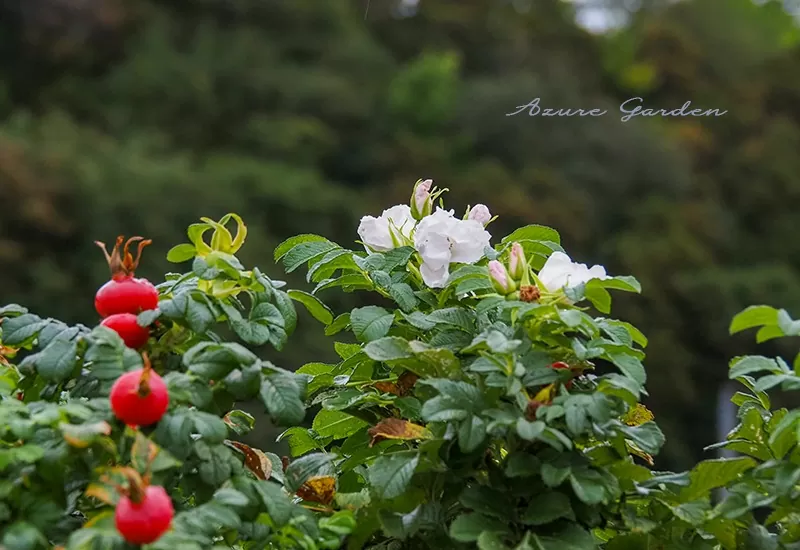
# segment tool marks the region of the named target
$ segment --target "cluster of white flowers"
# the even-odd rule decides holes
[[[482,258],[484,249],[489,245],[491,236],[484,226],[491,218],[488,209],[483,205],[475,205],[467,219],[459,219],[454,216],[454,210],[447,211],[440,208],[417,222],[412,215],[410,207],[405,205],[397,205],[384,211],[380,217],[366,216],[362,218],[358,230],[361,240],[368,252],[385,252],[399,246],[412,244],[419,253],[423,261],[420,270],[424,283],[431,288],[444,288],[449,277],[449,267],[451,263],[474,263]]]
[[[365,216],[361,219],[358,232],[367,252],[386,252],[400,246],[413,246],[423,260],[419,270],[424,282],[430,288],[444,288],[450,276],[450,263],[474,264],[483,257],[485,248],[489,246],[491,237],[485,226],[493,219],[486,205],[479,204],[473,207],[464,219],[455,218],[454,211],[438,208],[431,213],[431,180],[420,180],[415,187],[411,206],[397,205],[383,211],[379,217]],[[584,264],[575,263],[563,252],[554,252],[537,275],[541,283],[551,293],[566,287],[573,287],[593,279],[607,279],[605,268],[597,265],[589,268]],[[516,278],[521,268],[516,265],[520,260],[512,255],[512,272]],[[515,243],[514,253],[522,255],[522,248]]]

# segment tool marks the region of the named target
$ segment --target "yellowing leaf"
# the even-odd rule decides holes
[[[550,384],[538,392],[534,398],[533,401],[543,404],[548,404],[552,401],[555,396],[556,390],[556,384]]]
[[[87,448],[102,436],[106,436],[110,434],[112,430],[111,426],[105,421],[89,424],[80,424],[76,425],[63,423],[59,426],[64,439],[70,446],[78,448]]]
[[[131,450],[131,464],[137,470],[142,473],[147,473],[159,450],[158,446],[151,440],[137,430],[134,443]]]
[[[408,440],[426,439],[431,437],[430,432],[423,426],[418,425],[408,421],[396,418],[387,418],[382,420],[376,425],[367,431],[371,437],[370,446],[381,441],[389,439]]]
[[[332,502],[335,495],[335,489],[336,481],[334,477],[330,476],[316,476],[308,479],[298,490],[296,494],[304,500],[311,502],[316,502],[324,505],[328,505]]]
[[[86,497],[90,497],[95,498],[108,505],[115,506],[118,501],[120,496],[113,486],[103,483],[92,483],[87,488],[84,493]]]
[[[633,442],[626,439],[625,441],[627,449],[630,453],[643,459],[650,466],[654,466],[654,460],[652,456],[644,451],[640,448]]]
[[[630,426],[639,426],[654,419],[654,414],[642,404],[637,403],[634,407],[629,410],[621,419],[621,421]]]
[[[83,526],[83,528],[91,528],[104,521],[108,521],[109,519],[113,518],[114,512],[112,511],[104,511],[88,520]]]

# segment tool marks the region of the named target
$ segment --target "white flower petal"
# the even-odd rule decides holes
[[[458,224],[453,227],[450,234],[450,238],[453,243],[452,252],[452,261],[462,263],[472,263],[476,262],[482,258],[484,254],[484,250],[489,244],[491,236],[484,228],[483,224],[474,220],[458,220]]]
[[[436,268],[432,267],[424,262],[420,267],[420,271],[424,283],[431,288],[444,288],[449,278],[449,264]]]
[[[548,259],[538,274],[539,279],[542,284],[548,291],[553,292],[565,287],[574,287],[587,282],[593,279],[608,279],[604,266],[596,265],[589,269],[586,264],[572,262],[568,255],[562,252],[554,252]]]
[[[392,231],[399,231],[404,237],[409,238],[414,228],[415,222],[411,214],[410,206],[405,205],[397,205],[383,211],[380,217],[366,216],[362,218],[358,229],[358,233],[368,252],[386,252],[395,248],[395,244],[392,238]]]
[[[549,291],[554,292],[565,286],[573,270],[573,264],[569,256],[562,252],[557,251],[550,256],[540,271],[538,277],[543,286]]]

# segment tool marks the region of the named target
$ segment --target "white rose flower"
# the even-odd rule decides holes
[[[411,208],[407,205],[396,205],[382,212],[381,217],[366,216],[362,217],[358,229],[358,233],[368,252],[386,252],[396,247],[396,241],[402,240],[402,238],[409,239],[416,223],[411,214]]]
[[[586,264],[582,264],[573,262],[568,255],[562,252],[554,252],[548,259],[540,271],[538,277],[543,286],[550,292],[554,292],[566,287],[571,288],[594,279],[604,280],[609,278],[603,266],[598,265],[588,268]]]
[[[477,220],[460,220],[454,217],[453,212],[438,208],[434,213],[422,219],[417,226],[414,238],[415,246],[423,261],[420,271],[426,285],[432,288],[443,288],[449,277],[449,264],[454,263],[474,263],[482,257],[484,249],[488,246],[491,236]]]

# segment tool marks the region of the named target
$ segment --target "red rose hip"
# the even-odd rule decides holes
[[[114,330],[122,339],[127,347],[135,349],[139,348],[146,344],[149,338],[150,332],[148,328],[140,326],[137,321],[137,316],[130,313],[118,313],[107,317],[101,323],[101,325]]]
[[[133,426],[147,426],[158,422],[164,415],[169,405],[169,394],[165,383],[161,377],[150,368],[149,362],[145,357],[145,368],[125,373],[117,379],[111,389],[110,398],[111,407],[116,417],[127,424]]]
[[[129,496],[122,496],[115,509],[115,524],[118,531],[127,542],[133,544],[150,544],[159,539],[170,527],[174,514],[173,504],[169,496],[162,486],[147,486],[139,502],[134,502]]]
[[[102,242],[95,242],[103,251],[111,271],[111,280],[104,284],[97,292],[95,298],[95,307],[100,317],[107,317],[114,314],[125,313],[137,314],[143,311],[155,309],[158,305],[158,292],[154,285],[145,279],[133,277],[135,270],[138,266],[143,248],[153,242],[139,237],[132,237],[125,242],[121,253],[120,249],[125,237],[119,236],[110,255]],[[139,242],[135,260],[129,251],[129,247],[134,242]]]

